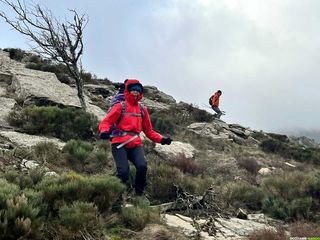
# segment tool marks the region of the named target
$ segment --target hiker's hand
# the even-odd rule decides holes
[[[169,137],[164,137],[162,138],[160,143],[163,145],[170,145],[172,141],[173,140]]]
[[[110,134],[107,132],[102,132],[100,135],[100,139],[105,140],[111,139],[110,138]]]

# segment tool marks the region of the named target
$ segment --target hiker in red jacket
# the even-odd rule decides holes
[[[222,114],[223,114],[221,110],[219,108],[219,99],[222,94],[222,92],[223,91],[219,90],[215,92],[211,99],[212,99],[211,104],[212,109],[216,112],[217,116],[217,117],[219,120]]]
[[[128,79],[125,84],[124,96],[126,101],[115,104],[105,118],[100,122],[99,127],[100,139],[111,139],[112,147],[112,152],[117,168],[117,176],[121,179],[123,183],[127,182],[129,175],[129,166],[128,159],[133,163],[136,169],[135,189],[136,195],[142,195],[146,186],[147,166],[146,160],[144,155],[143,144],[139,135],[142,130],[148,138],[154,142],[169,145],[171,144],[172,139],[168,137],[164,137],[155,131],[153,129],[149,114],[146,107],[139,103],[143,96],[144,91],[143,87],[139,81],[135,79]]]

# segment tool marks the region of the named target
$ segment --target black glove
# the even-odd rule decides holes
[[[172,141],[173,140],[169,137],[164,137],[162,138],[160,143],[163,145],[170,145]]]
[[[103,132],[101,133],[100,134],[100,139],[106,140],[110,139],[110,134],[107,132]]]

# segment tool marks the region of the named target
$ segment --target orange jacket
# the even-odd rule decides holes
[[[126,114],[123,114],[121,120],[117,126],[117,129],[128,132],[134,132],[138,134],[143,131],[148,138],[154,142],[159,143],[162,139],[162,135],[153,130],[152,124],[150,118],[148,111],[146,107],[143,108],[144,112],[143,116],[134,116],[132,113],[136,113],[138,115],[141,111],[139,103],[143,96],[141,92],[137,99],[128,91],[128,85],[133,84],[139,83],[140,84],[138,80],[133,79],[129,79],[126,83],[124,92],[125,98]],[[117,103],[100,123],[99,126],[99,132],[109,132],[111,128],[118,120],[120,116],[122,111],[122,107],[121,103]],[[132,138],[132,135],[128,135],[116,137],[112,138],[112,143],[122,143]],[[132,141],[127,144],[126,147],[130,148],[143,145],[140,137],[137,137]]]
[[[212,104],[211,105],[215,107],[219,107],[219,99],[221,95],[218,91],[216,92],[215,92],[212,98]]]

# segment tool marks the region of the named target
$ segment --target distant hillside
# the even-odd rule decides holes
[[[297,129],[293,130],[283,131],[282,133],[289,135],[298,137],[302,137],[303,136],[314,140],[318,143],[320,144],[320,129]]]

